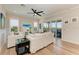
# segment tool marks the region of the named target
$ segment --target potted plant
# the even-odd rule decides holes
[[[11,28],[11,32],[14,32],[14,36],[15,35],[19,34],[17,33],[18,31],[18,27],[17,26],[14,26]]]

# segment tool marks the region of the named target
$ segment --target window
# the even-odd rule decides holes
[[[38,22],[34,22],[34,32],[38,32]]]
[[[56,20],[58,21],[53,21],[50,23],[51,29],[53,32],[57,29],[61,29],[63,24],[64,23],[60,20]]]
[[[38,27],[38,23],[36,22],[34,22],[34,27]]]
[[[29,22],[29,25],[28,23],[24,23],[23,26],[24,30],[30,32],[28,33],[32,33],[31,28],[32,30],[32,26]]]
[[[46,28],[48,28],[48,23],[44,23],[43,26]]]
[[[56,22],[53,22],[49,25],[51,25],[51,28],[56,28]]]
[[[43,23],[43,31],[46,32],[49,30],[49,26],[48,23]]]
[[[52,22],[53,23],[50,23],[52,33],[53,32],[55,32],[56,28],[56,22]]]
[[[19,26],[19,20],[17,19],[12,19],[11,18],[10,23],[11,32],[18,32]]]
[[[57,22],[57,28],[60,29],[62,28],[63,22]]]

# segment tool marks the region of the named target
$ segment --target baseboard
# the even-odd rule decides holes
[[[6,49],[14,48],[16,46],[11,46],[13,47],[9,47]]]
[[[70,43],[79,45],[79,42],[77,41],[65,40],[61,40],[64,41],[69,42]]]

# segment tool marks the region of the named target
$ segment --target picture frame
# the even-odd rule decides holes
[[[72,22],[76,22],[77,20],[77,18],[72,18]]]
[[[67,22],[69,21],[65,21],[65,24],[69,23]]]

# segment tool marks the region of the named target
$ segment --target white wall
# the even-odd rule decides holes
[[[4,52],[7,47],[6,36],[6,30],[0,30],[0,52]]]
[[[6,36],[7,38],[7,32],[6,34],[7,30],[6,32],[7,29],[6,28],[4,29],[0,29],[0,52],[4,51],[7,45],[7,41]],[[3,13],[6,18],[5,14],[4,9],[3,10],[2,5],[0,5],[0,13]],[[5,19],[5,21],[6,21],[6,20]]]
[[[62,33],[62,40],[67,41],[72,43],[79,44],[79,7],[74,7],[76,8],[73,8],[59,12],[58,11],[55,15],[54,13],[51,19],[51,20],[58,19],[62,19],[63,22],[68,21],[68,23],[66,25],[65,23],[63,24]],[[76,22],[72,22],[72,18],[77,18],[77,21]]]

